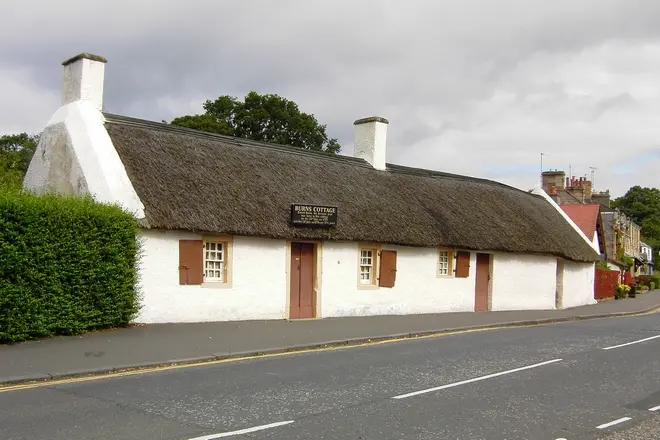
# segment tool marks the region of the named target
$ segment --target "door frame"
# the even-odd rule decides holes
[[[317,319],[321,317],[321,294],[322,254],[322,246],[323,242],[319,240],[309,240],[302,239],[298,240],[286,240],[285,245],[285,269],[286,287],[285,310],[284,317],[286,320]],[[291,296],[291,243],[307,243],[314,244],[314,282],[312,291],[314,307],[314,317],[310,318],[290,319]]]
[[[487,255],[488,257],[488,268],[487,293],[487,312],[492,311],[492,287],[494,259],[494,254],[490,252],[485,252],[475,251],[475,275],[474,296],[475,302],[474,311],[476,312],[477,279],[479,267],[478,260],[480,254]]]

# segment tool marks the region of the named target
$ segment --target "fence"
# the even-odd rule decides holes
[[[615,292],[619,279],[620,272],[607,270],[596,268],[594,288],[594,298],[597,300],[615,296]]]

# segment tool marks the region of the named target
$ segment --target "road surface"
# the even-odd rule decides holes
[[[387,439],[588,440],[660,439],[660,314],[635,317],[614,318],[522,328],[510,328],[323,351],[180,368],[157,372],[0,392],[0,440],[164,439],[168,440],[257,439]]]

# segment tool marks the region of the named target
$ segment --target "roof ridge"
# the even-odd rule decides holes
[[[336,154],[320,151],[308,150],[287,145],[270,142],[255,141],[250,139],[231,136],[178,126],[165,123],[136,118],[103,112],[107,124],[111,123],[123,125],[128,125],[187,135],[202,138],[217,140],[221,140],[239,146],[243,146],[263,148],[284,152],[289,154],[315,156],[330,160],[341,161],[353,164],[359,166],[371,168],[371,166],[363,159],[345,155]]]
[[[358,166],[372,169],[371,165],[363,159],[351,156],[304,149],[272,142],[265,142],[214,133],[165,123],[104,112],[103,114],[107,123],[111,123],[135,126],[209,139],[221,140],[241,146],[248,146],[262,148],[266,148],[291,154],[313,156],[325,159],[339,161]],[[540,196],[494,180],[433,170],[407,166],[390,163],[386,163],[386,171],[414,175],[421,175],[433,178],[449,178],[466,181],[470,181],[499,186],[524,193],[534,197]]]

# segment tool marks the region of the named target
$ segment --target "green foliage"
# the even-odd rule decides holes
[[[139,309],[139,300],[136,289],[137,265],[139,246],[137,237],[138,227],[134,218],[117,207],[98,203],[88,197],[83,198],[52,195],[39,196],[5,188],[0,194],[0,342],[15,342],[33,338],[80,333],[87,330],[120,326],[129,323]]]
[[[39,140],[39,135],[29,135],[25,133],[13,135],[5,135],[0,137],[0,187],[20,187]]]
[[[658,276],[652,276],[650,279],[650,283],[648,283],[652,286],[651,289],[653,289],[657,286],[660,286],[660,277]]]
[[[615,298],[620,299],[625,298],[631,289],[631,287],[627,285],[623,284],[619,284],[616,288],[615,294]]]
[[[605,261],[598,261],[596,264],[596,266],[597,268],[605,270],[609,270],[609,267],[607,262]]]
[[[296,103],[274,94],[261,95],[251,90],[242,101],[227,95],[221,96],[214,101],[207,100],[203,105],[205,113],[200,115],[189,115],[176,118],[172,120],[171,124],[199,130],[258,141],[269,142],[292,146],[304,149],[334,153],[338,153],[341,147],[336,139],[327,137],[325,125],[320,125],[314,115],[301,112]]]
[[[627,268],[631,268],[634,264],[634,259],[631,257],[624,255],[620,258],[620,260]]]

